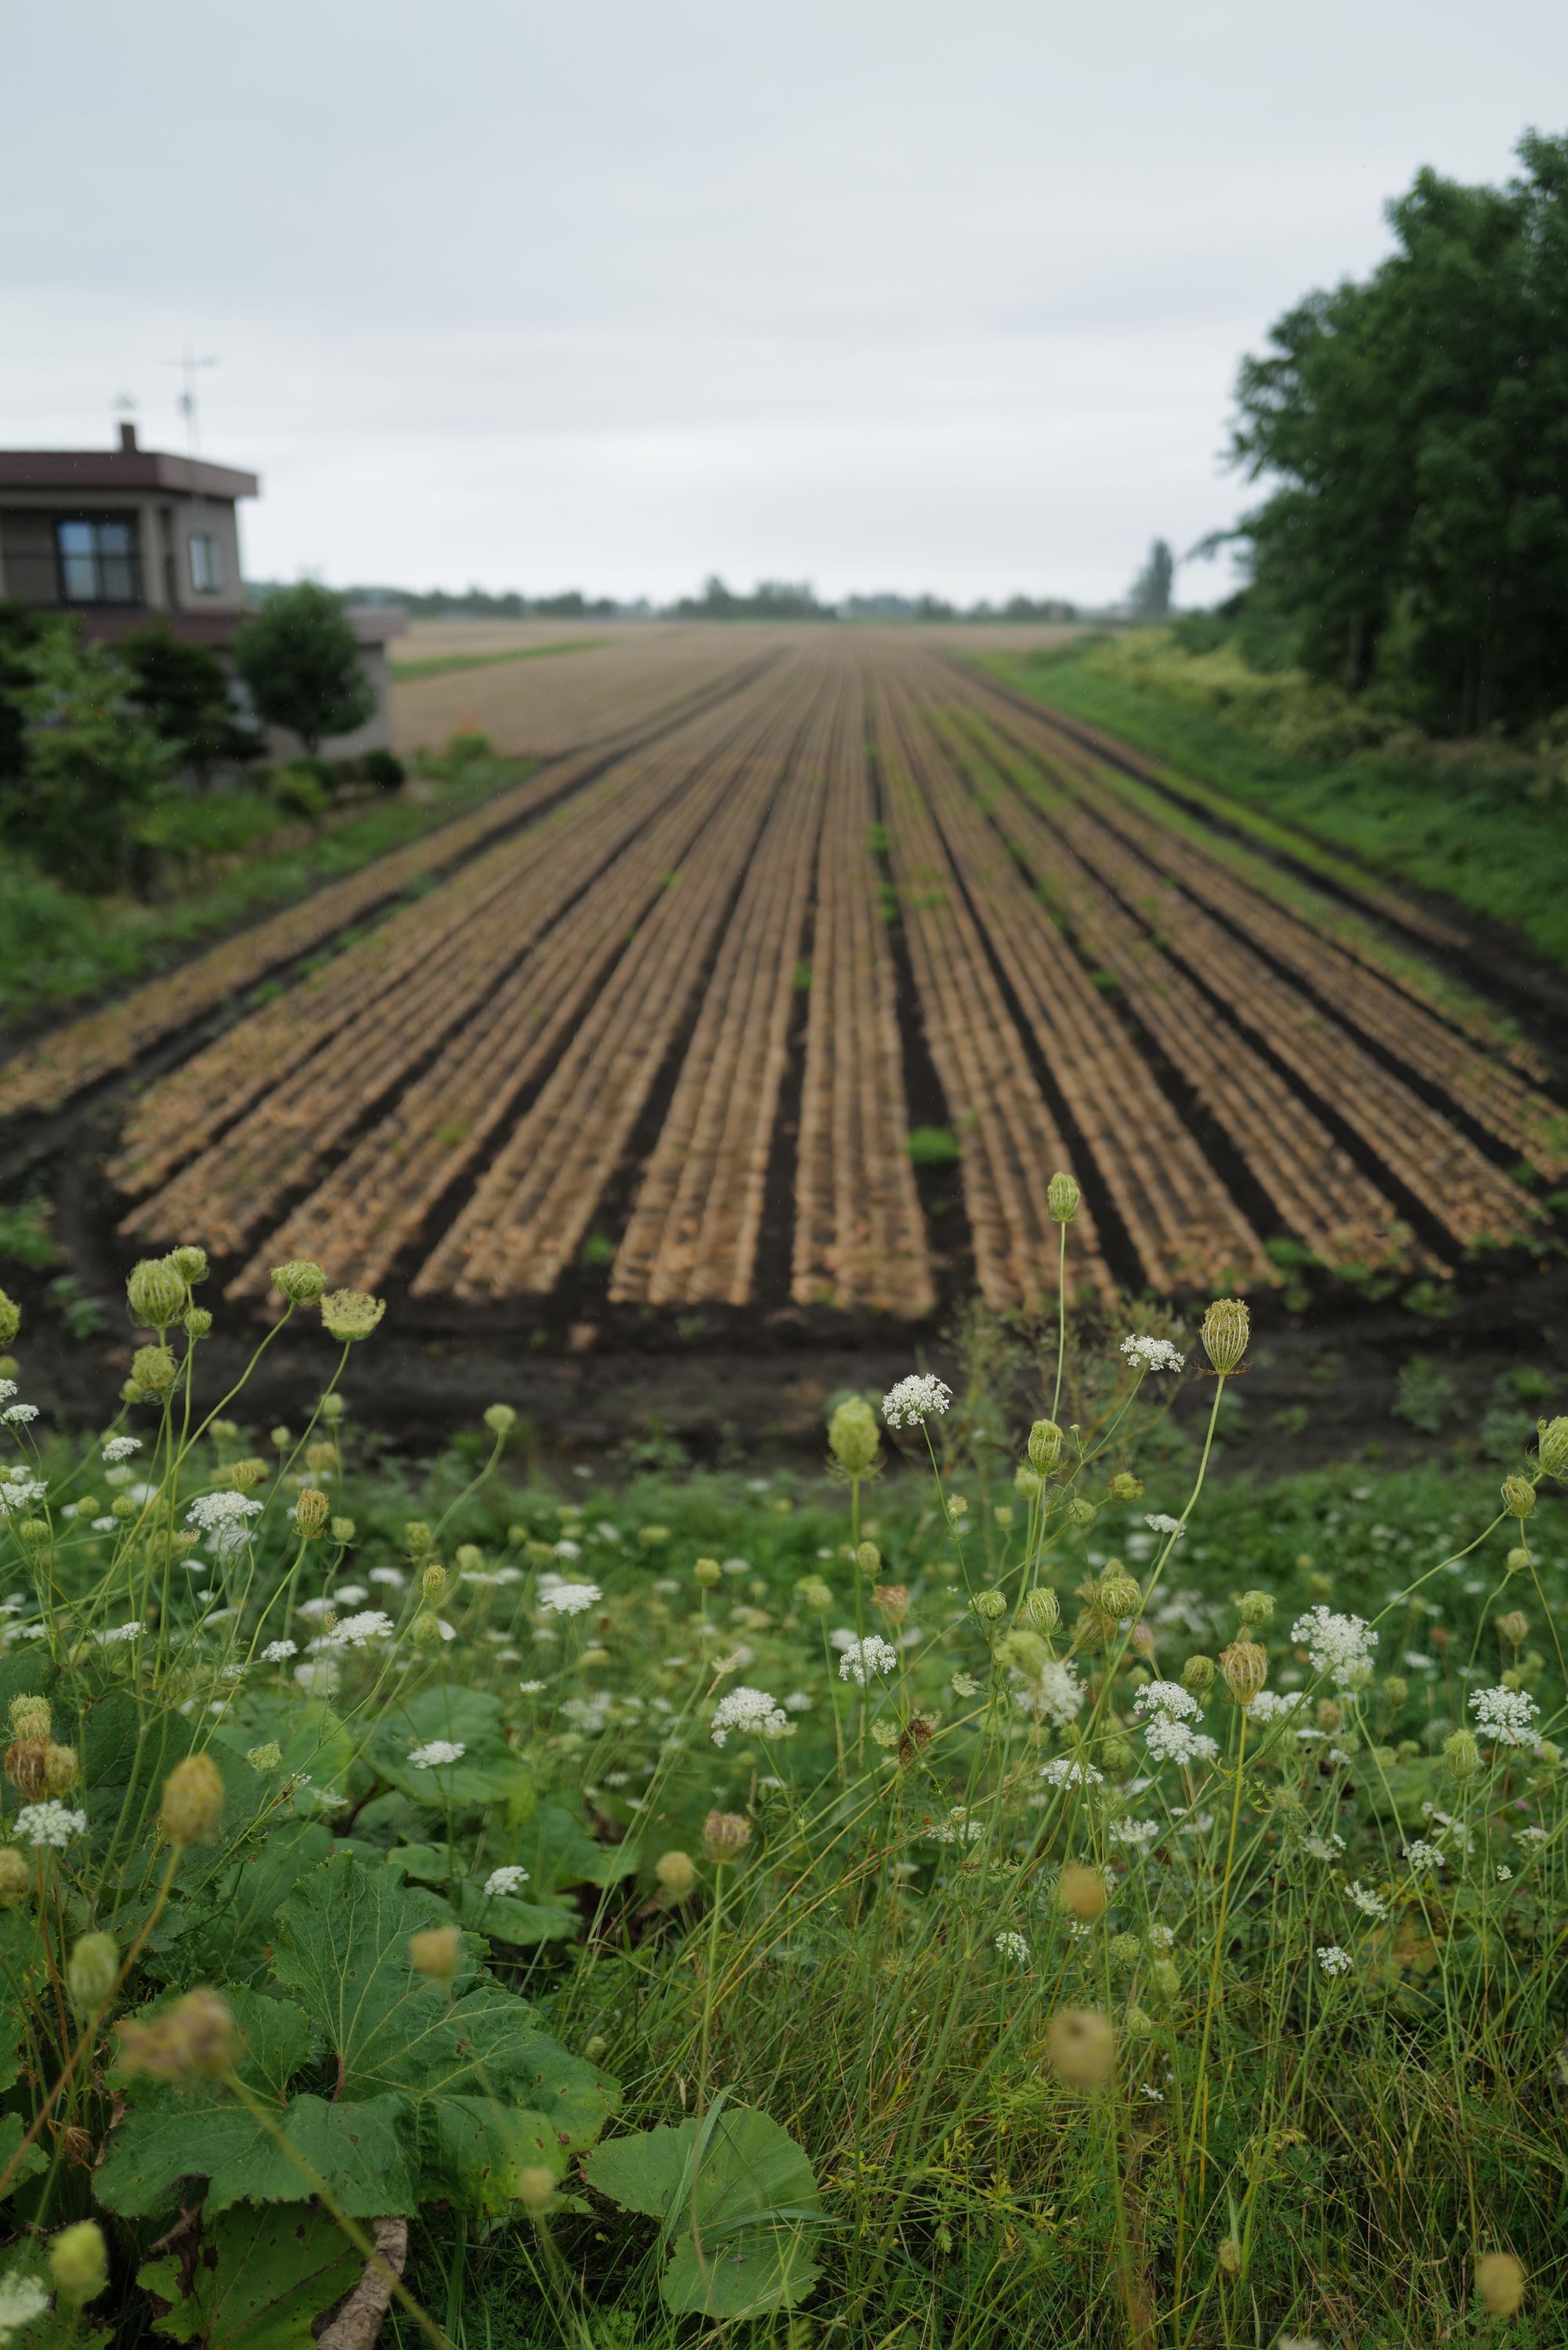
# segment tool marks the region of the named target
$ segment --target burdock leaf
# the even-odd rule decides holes
[[[395,2096],[336,2105],[311,2095],[293,2099],[275,2121],[298,2160],[245,2107],[214,2084],[192,2095],[161,2085],[129,2112],[113,2134],[109,2155],[95,2175],[95,2190],[104,2205],[128,2218],[158,2215],[176,2206],[184,2181],[206,2179],[205,2210],[218,2213],[242,2201],[291,2203],[307,2201],[317,2178],[353,2218],[416,2212],[420,2203],[407,2143],[411,2125],[408,2103]]]
[[[807,2231],[821,2220],[815,2179],[805,2155],[781,2126],[758,2110],[728,2106],[681,2124],[610,2141],[590,2156],[584,2168],[588,2183],[627,2208],[659,2219],[673,2255],[659,2287],[667,2306],[675,2312],[738,2319],[795,2305],[813,2286],[818,2272],[806,2249]]]
[[[143,2263],[137,2283],[168,2307],[153,2323],[156,2333],[180,2342],[199,2342],[204,2350],[309,2350],[312,2322],[352,2288],[364,2264],[326,2211],[314,2208],[257,2212],[240,2210],[203,2220],[200,2256],[192,2263],[177,2255]]]

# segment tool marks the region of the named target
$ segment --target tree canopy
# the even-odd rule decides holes
[[[234,666],[247,686],[258,718],[297,733],[306,750],[314,755],[323,739],[349,733],[371,715],[376,703],[341,598],[311,581],[275,592],[241,629],[234,645]]]
[[[1426,169],[1386,213],[1397,248],[1366,280],[1314,293],[1273,325],[1265,354],[1245,359],[1239,377],[1232,461],[1278,486],[1244,521],[1257,597],[1294,622],[1304,665],[1357,692],[1377,681],[1406,689],[1415,712],[1434,725],[1469,733],[1498,723],[1518,729],[1568,703],[1568,139],[1531,134],[1518,147],[1522,172],[1502,188],[1462,185]]]

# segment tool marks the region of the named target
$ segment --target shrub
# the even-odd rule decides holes
[[[234,666],[248,688],[256,714],[265,723],[297,733],[306,753],[315,755],[323,738],[349,733],[371,716],[377,701],[341,598],[311,581],[274,593],[237,633],[234,649]]]
[[[57,879],[90,893],[109,890],[125,879],[130,858],[131,820],[149,802],[171,768],[172,753],[159,742],[130,703],[129,674],[105,646],[78,647],[69,628],[54,626],[16,660],[24,681],[14,692],[23,721],[22,772],[0,781],[0,829],[13,847],[24,850]]]
[[[402,762],[389,749],[376,747],[365,753],[359,764],[365,780],[379,789],[389,793],[401,789],[406,780],[407,771]]]
[[[330,791],[318,771],[322,762],[292,762],[277,770],[272,775],[269,789],[280,806],[314,823],[317,822],[329,805]]]

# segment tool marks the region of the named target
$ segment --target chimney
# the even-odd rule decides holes
[[[136,423],[132,421],[122,421],[119,427],[120,452],[132,453],[137,452],[138,446]]]

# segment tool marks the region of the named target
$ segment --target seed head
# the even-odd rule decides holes
[[[50,1740],[46,1745],[44,1770],[44,1792],[47,1798],[62,1798],[76,1786],[81,1775],[78,1751],[70,1744],[58,1743]]]
[[[1076,1528],[1084,1528],[1092,1523],[1097,1513],[1096,1505],[1085,1498],[1079,1497],[1068,1503],[1064,1514],[1068,1522]]]
[[[1175,2000],[1180,1991],[1180,1970],[1176,1961],[1168,1957],[1158,1957],[1152,1961],[1148,1970],[1148,1977],[1152,1989],[1161,2001],[1168,2003]]]
[[[201,1341],[210,1335],[213,1321],[213,1314],[207,1309],[191,1306],[182,1317],[182,1326],[189,1338],[193,1341]]]
[[[0,1846],[0,1908],[12,1908],[26,1898],[29,1891],[31,1883],[26,1860],[16,1846]]]
[[[1512,2254],[1494,2251],[1480,2256],[1476,2264],[1476,2290],[1488,2314],[1502,2318],[1511,2317],[1518,2310],[1523,2299],[1525,2276],[1521,2264]]]
[[[548,2207],[556,2190],[556,2182],[551,2171],[542,2166],[527,2166],[516,2174],[516,2192],[518,2200],[532,2213],[540,2214]]]
[[[163,1330],[181,1319],[188,1305],[187,1284],[171,1258],[142,1260],[133,1269],[127,1280],[127,1298],[131,1319],[137,1327]]]
[[[95,2220],[84,2220],[65,2228],[49,2244],[50,2276],[58,2299],[74,2310],[79,2310],[106,2290],[109,2280],[108,2251],[102,2230]]]
[[[1098,1759],[1110,1773],[1119,1773],[1129,1768],[1134,1759],[1134,1750],[1127,1739],[1118,1732],[1113,1731],[1102,1740],[1098,1749]]]
[[[329,1522],[329,1532],[332,1540],[339,1545],[347,1546],[352,1544],[356,1537],[356,1523],[352,1518],[342,1515],[334,1515]]]
[[[1200,1328],[1201,1340],[1214,1369],[1225,1377],[1236,1372],[1243,1359],[1250,1336],[1250,1312],[1243,1301],[1223,1298],[1210,1305]]]
[[[1233,1603],[1243,1626],[1251,1629],[1268,1623],[1273,1616],[1275,1604],[1272,1595],[1253,1587],[1235,1598]]]
[[[499,1439],[504,1438],[516,1426],[517,1417],[515,1409],[508,1404],[497,1402],[487,1408],[483,1416],[483,1424],[490,1432]]]
[[[416,1559],[428,1555],[434,1547],[434,1538],[431,1529],[425,1521],[406,1521],[403,1530],[404,1544],[410,1556]]]
[[[1137,1580],[1124,1570],[1116,1571],[1117,1563],[1114,1561],[1096,1588],[1094,1603],[1108,1626],[1115,1626],[1128,1617],[1135,1617],[1142,1611],[1143,1595]]]
[[[19,1330],[21,1319],[20,1310],[4,1291],[0,1289],[0,1347],[7,1347],[15,1341]]]
[[[132,1356],[131,1381],[142,1396],[154,1396],[165,1393],[171,1388],[177,1376],[178,1367],[172,1352],[163,1346],[148,1346],[138,1348]]]
[[[1395,1708],[1402,1707],[1407,1700],[1409,1694],[1409,1684],[1406,1677],[1390,1674],[1386,1679],[1384,1685],[1384,1694],[1388,1703]]]
[[[983,1622],[993,1623],[1001,1620],[1007,1613],[1007,1601],[1004,1594],[992,1588],[976,1592],[971,1603],[973,1613]]]
[[[170,1842],[182,1848],[213,1840],[220,1824],[224,1805],[224,1788],[219,1767],[208,1753],[188,1755],[174,1766],[165,1780],[158,1824]]]
[[[863,1397],[852,1396],[837,1406],[831,1416],[828,1428],[829,1450],[843,1473],[852,1479],[862,1479],[877,1466],[880,1451],[880,1437],[875,1412]]]
[[[1137,1935],[1129,1932],[1119,1932],[1111,1937],[1106,1946],[1109,1957],[1116,1964],[1125,1967],[1135,1967],[1140,1960],[1143,1954],[1141,1942]]]
[[[410,1637],[416,1647],[433,1646],[441,1639],[441,1619],[431,1610],[423,1610],[415,1615],[410,1628]]]
[[[834,1596],[830,1586],[819,1577],[811,1577],[803,1581],[798,1587],[799,1597],[805,1606],[817,1612],[825,1612],[834,1605]]]
[[[311,1539],[320,1535],[327,1528],[330,1513],[330,1506],[327,1495],[317,1488],[306,1487],[298,1492],[294,1512],[294,1521],[296,1533],[303,1539]]]
[[[40,1799],[45,1794],[48,1743],[45,1738],[18,1738],[6,1749],[3,1765],[5,1775],[22,1796],[30,1801]]]
[[[1223,1648],[1220,1659],[1220,1670],[1235,1702],[1247,1707],[1264,1687],[1268,1669],[1267,1651],[1258,1643],[1244,1638]]]
[[[416,1971],[433,1981],[449,1982],[456,1973],[460,1962],[462,1937],[456,1927],[438,1927],[421,1930],[410,1937],[408,1946],[410,1960]]]
[[[1534,1487],[1528,1478],[1511,1473],[1502,1481],[1501,1491],[1504,1510],[1508,1515],[1522,1522],[1535,1507],[1536,1495]]]
[[[861,1573],[868,1577],[873,1577],[879,1573],[882,1564],[880,1552],[876,1544],[868,1541],[863,1541],[856,1547],[855,1559],[857,1566]]]
[[[52,1713],[49,1700],[42,1695],[25,1693],[14,1697],[9,1702],[8,1716],[13,1733],[19,1739],[48,1739],[52,1726]]]
[[[370,1336],[385,1315],[385,1302],[351,1289],[323,1293],[320,1299],[321,1320],[330,1335],[346,1344],[361,1340]]]
[[[1235,2237],[1228,2236],[1220,2241],[1218,2249],[1218,2261],[1222,2272],[1231,2277],[1240,2276],[1242,2267],[1242,2250],[1240,2242]]]
[[[1443,1741],[1442,1752],[1449,1770],[1455,1781],[1461,1784],[1475,1776],[1481,1769],[1481,1756],[1478,1740],[1469,1729],[1462,1727],[1452,1731]]]
[[[443,1596],[448,1588],[449,1579],[446,1569],[439,1561],[431,1560],[421,1569],[421,1591],[427,1598],[437,1599]]]
[[[1496,1620],[1496,1629],[1501,1638],[1516,1648],[1521,1647],[1530,1631],[1530,1621],[1521,1610],[1512,1610],[1501,1615]]]
[[[711,1557],[700,1557],[694,1563],[692,1570],[694,1579],[699,1586],[705,1588],[712,1587],[722,1580],[722,1569],[719,1561]]]
[[[1117,1503],[1130,1503],[1141,1497],[1145,1490],[1143,1482],[1130,1472],[1121,1471],[1112,1477],[1107,1487],[1107,1499]]]
[[[743,1815],[714,1810],[707,1815],[703,1829],[704,1848],[710,1860],[721,1865],[738,1859],[751,1840],[752,1831],[750,1823]]]
[[[1124,2026],[1130,2039],[1146,2039],[1152,2035],[1156,2028],[1154,2019],[1140,2006],[1130,2003],[1125,2011]]]
[[[1505,1573],[1511,1576],[1525,1572],[1532,1564],[1531,1552],[1523,1546],[1516,1545],[1506,1552],[1504,1563]]]
[[[1538,1461],[1543,1472],[1561,1482],[1568,1475],[1568,1417],[1558,1417],[1549,1421],[1538,1420]]]
[[[1053,1220],[1064,1226],[1075,1218],[1081,1203],[1081,1189],[1070,1174],[1059,1171],[1051,1176],[1047,1190],[1048,1212]]]
[[[1216,1668],[1213,1659],[1200,1653],[1189,1658],[1183,1668],[1181,1678],[1182,1685],[1189,1693],[1200,1697],[1211,1689],[1216,1676]]]
[[[282,1749],[276,1742],[269,1742],[247,1751],[244,1758],[248,1765],[259,1774],[265,1775],[277,1769],[282,1762]]]
[[[1061,1618],[1060,1602],[1054,1589],[1045,1586],[1036,1586],[1023,1596],[1018,1606],[1017,1617],[1022,1627],[1047,1637],[1056,1629]]]
[[[261,1457],[248,1456],[232,1462],[227,1472],[227,1482],[235,1491],[248,1492],[265,1482],[272,1473],[270,1464]]]
[[[1063,1431],[1053,1420],[1043,1419],[1035,1421],[1031,1428],[1027,1447],[1029,1464],[1038,1476],[1044,1477],[1054,1468],[1061,1455],[1064,1440]]]
[[[872,1595],[874,1602],[893,1625],[900,1623],[908,1612],[910,1601],[910,1595],[907,1586],[889,1584],[874,1586]]]
[[[1058,1894],[1063,1907],[1080,1921],[1088,1922],[1103,1915],[1107,1905],[1106,1887],[1099,1872],[1081,1863],[1070,1861],[1063,1866],[1058,1880]]]
[[[664,1891],[678,1901],[690,1894],[697,1880],[696,1866],[690,1855],[680,1849],[672,1849],[661,1855],[655,1866],[656,1879]]]
[[[67,1987],[73,2006],[83,2015],[94,2013],[109,2002],[118,1981],[119,1963],[118,1948],[112,1935],[94,1931],[79,1938],[70,1952],[67,1972]]]
[[[219,2077],[231,2070],[238,2046],[234,2017],[226,2002],[209,1986],[193,1989],[149,2025],[128,2018],[116,2026],[120,2043],[119,2061],[121,2070],[165,2078]]]
[[[1116,2061],[1116,2033],[1108,2019],[1103,2012],[1068,2006],[1057,2010],[1047,2029],[1046,2052],[1051,2067],[1060,2080],[1070,2087],[1085,2089],[1102,2086],[1111,2075]]]

